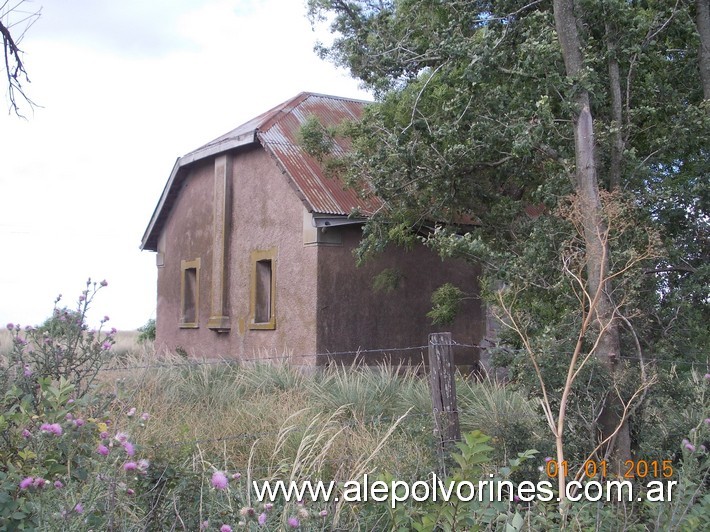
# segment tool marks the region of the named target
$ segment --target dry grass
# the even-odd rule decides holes
[[[134,356],[138,356],[142,353],[144,353],[146,349],[151,349],[151,346],[142,345],[138,343],[138,336],[141,334],[137,331],[118,331],[114,337],[115,342],[113,350],[116,354],[123,355],[133,354]]]
[[[417,376],[396,370],[342,372],[340,368],[309,374],[287,365],[186,364],[183,358],[142,354],[127,361],[130,366],[164,366],[135,370],[103,372],[102,379],[105,385],[119,393],[116,406],[117,431],[130,423],[124,413],[132,407],[150,414],[151,419],[139,433],[131,436],[154,455],[194,464],[197,469],[217,460],[225,470],[250,471],[256,478],[317,477],[347,480],[362,472],[395,471],[403,478],[416,478],[431,471],[435,454],[430,417],[411,413],[393,431],[398,419],[410,409],[399,394],[396,382],[409,383],[409,394]],[[428,396],[427,382],[420,382],[420,393]]]

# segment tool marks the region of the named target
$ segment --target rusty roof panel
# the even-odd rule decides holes
[[[358,120],[362,114],[365,102],[314,94],[306,94],[286,111],[275,116],[258,131],[259,141],[269,150],[292,181],[313,212],[324,214],[349,215],[354,209],[366,214],[372,213],[380,203],[374,198],[363,199],[354,191],[345,187],[341,180],[326,175],[321,164],[299,147],[298,138],[301,127],[310,116],[316,116],[324,127],[336,126],[345,120]],[[349,147],[344,139],[336,139],[335,151],[337,155],[344,153]]]

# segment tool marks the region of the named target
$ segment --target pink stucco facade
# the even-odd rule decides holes
[[[227,314],[230,320],[230,331],[217,332],[207,327],[212,286],[213,234],[213,203],[214,163],[210,160],[191,171],[163,231],[157,253],[162,253],[163,265],[158,267],[157,346],[173,350],[179,347],[192,355],[214,357],[264,358],[290,354],[308,354],[316,352],[316,347],[317,248],[302,245],[303,206],[273,161],[263,149],[249,148],[232,155],[231,231],[228,237],[226,274]],[[251,329],[249,325],[252,265],[251,252],[275,249],[275,328],[267,330]],[[198,328],[180,328],[181,298],[181,261],[199,259],[200,263]]]

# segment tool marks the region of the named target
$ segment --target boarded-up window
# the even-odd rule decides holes
[[[275,329],[275,259],[276,251],[273,249],[265,251],[256,251],[252,253],[252,277],[250,301],[251,311],[250,328],[255,329]]]
[[[198,327],[199,291],[199,282],[200,258],[194,260],[181,262],[181,307],[180,326],[187,328],[194,328]]]

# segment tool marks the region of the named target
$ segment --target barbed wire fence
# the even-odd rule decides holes
[[[356,366],[377,366],[366,361],[364,355],[379,353],[384,355],[412,351],[419,351],[423,353],[428,349],[428,345],[405,347],[369,349],[357,349],[341,351],[301,354],[270,355],[228,358],[224,357],[214,358],[209,357],[193,358],[180,362],[166,359],[165,362],[133,365],[112,365],[100,368],[99,372],[111,372],[130,371],[150,369],[167,369],[183,367],[210,366],[217,366],[221,365],[234,366],[245,364],[267,362],[287,362],[291,365],[299,366],[293,362],[303,359],[315,360],[320,359],[327,359],[332,362],[339,362],[338,357],[350,356],[355,358]],[[675,367],[710,371],[710,353],[707,361],[689,360],[681,360],[656,356],[640,356],[619,355],[618,359],[633,362],[642,361],[660,366]],[[500,346],[486,346],[475,344],[461,343],[454,341],[450,345],[455,348],[470,348],[482,351],[498,351],[514,354],[525,354],[526,350]],[[546,354],[571,355],[571,350],[552,350],[544,349]],[[387,362],[386,358],[378,362]]]

